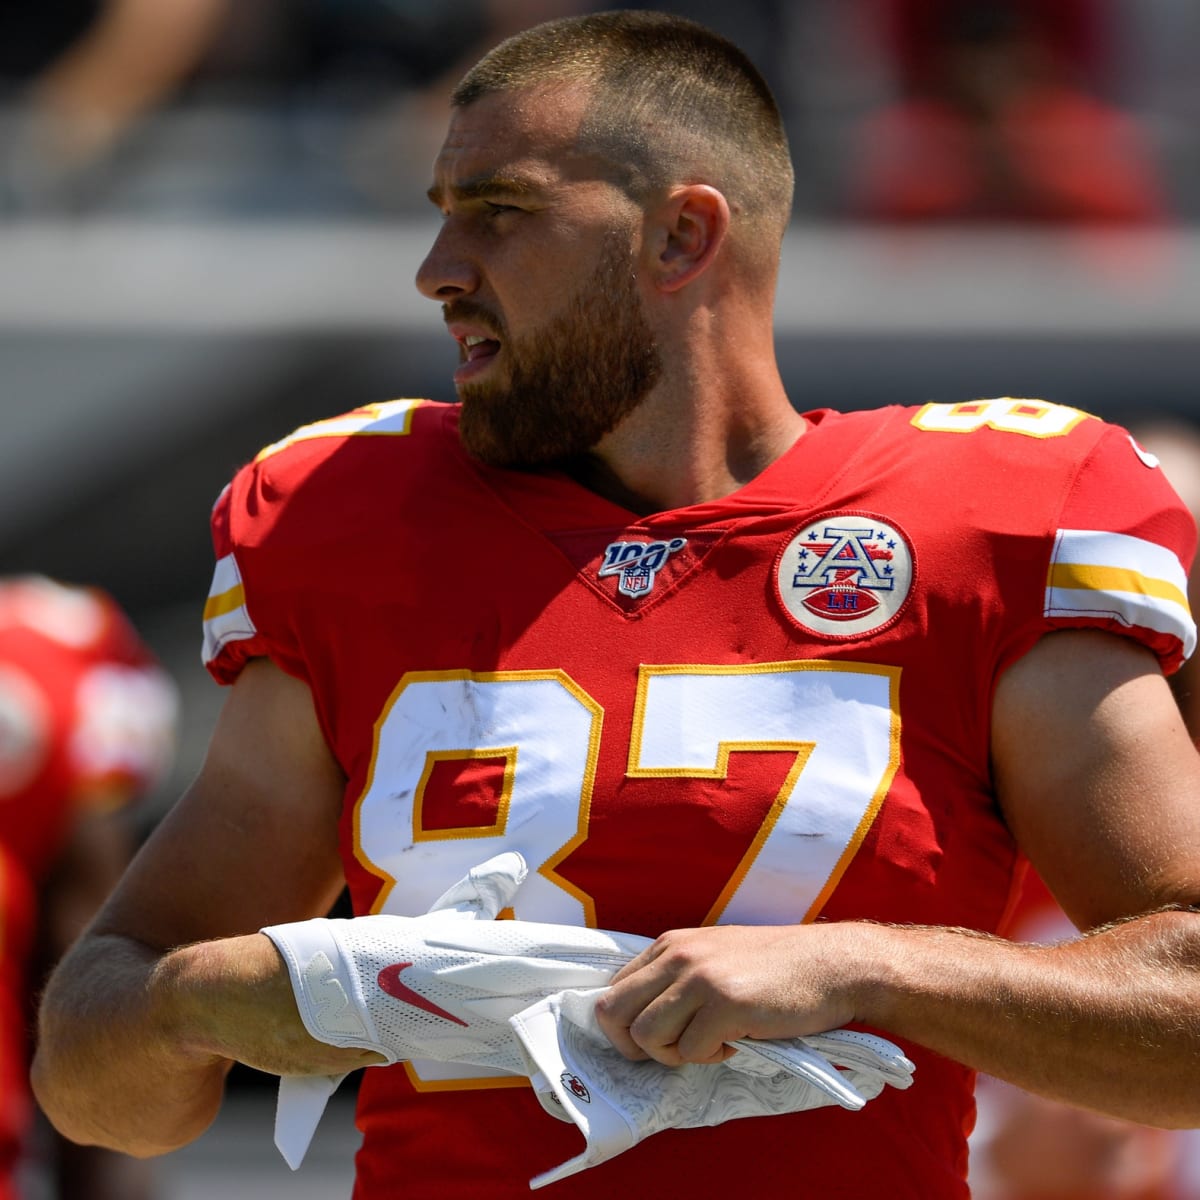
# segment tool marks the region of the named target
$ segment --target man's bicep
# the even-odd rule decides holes
[[[264,925],[325,914],[344,883],[338,853],[338,821],[345,779],[324,742],[308,688],[265,660],[254,660],[234,684],[219,717],[200,774],[147,840],[96,922],[95,932],[126,935],[157,949],[200,940],[252,932]]]
[[[1101,633],[1079,631],[1050,634],[1007,672],[998,685],[993,714],[993,764],[1000,802],[1017,840],[1075,924],[1085,929],[1168,904],[1200,902],[1200,762],[1166,682],[1149,652],[1127,639]]]

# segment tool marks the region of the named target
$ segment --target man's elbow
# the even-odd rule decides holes
[[[146,1119],[121,1102],[127,1098],[107,1094],[106,1086],[76,1067],[58,1065],[44,1046],[39,1046],[31,1064],[30,1081],[35,1099],[51,1125],[67,1140],[83,1146],[93,1146],[143,1159],[156,1157],[176,1150],[195,1140],[210,1126],[220,1105],[205,1102],[183,1111],[176,1110],[171,1124],[165,1124],[162,1119]]]
[[[37,1043],[28,1076],[34,1097],[50,1123],[64,1138],[79,1145],[100,1147],[140,1158],[155,1157],[187,1145],[206,1130],[218,1114],[229,1062],[208,1062],[201,1071],[164,1052],[147,1019],[129,1019],[136,1006],[139,974],[133,980],[95,969],[106,947],[93,948],[83,941],[52,973],[39,1007]],[[107,1004],[96,1005],[96,996],[106,996]]]

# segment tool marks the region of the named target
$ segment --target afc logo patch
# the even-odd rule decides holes
[[[779,556],[776,572],[776,588],[782,603],[795,622],[808,631],[827,636],[853,637],[876,631],[897,616],[910,594],[914,576],[914,561],[909,541],[896,526],[865,513],[835,513],[808,524],[792,537]]]

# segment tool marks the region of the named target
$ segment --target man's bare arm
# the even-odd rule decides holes
[[[199,777],[146,843],[95,922],[55,970],[43,999],[33,1081],[37,1097],[57,1129],[73,1140],[144,1156],[174,1149],[203,1133],[219,1109],[226,1075],[234,1060],[276,1072],[336,1073],[377,1060],[371,1054],[336,1049],[311,1040],[303,1029],[282,962],[269,939],[255,931],[266,924],[325,914],[343,884],[337,853],[337,824],[344,781],[321,736],[307,688],[265,661],[251,663],[230,693]]]
[[[1172,1127],[1200,1126],[1200,1095],[1194,1080],[1200,1053],[1200,914],[1188,908],[1200,900],[1200,765],[1165,682],[1147,652],[1114,637],[1079,632],[1050,635],[1000,681],[994,710],[994,767],[1004,811],[1021,843],[1069,914],[1089,935],[1056,947],[1022,946],[965,931],[849,922],[787,927],[730,927],[672,932],[623,970],[599,1007],[601,1024],[625,1054],[668,1062],[720,1060],[736,1036],[796,1036],[856,1021],[872,1025],[1036,1092],[1129,1119]]]
[[[116,796],[108,788],[101,798],[86,794],[77,798],[78,814],[39,896],[38,947],[36,976],[40,983],[92,920],[127,867],[135,847],[133,824],[124,804],[133,802],[131,796]],[[99,1147],[77,1145],[51,1129],[45,1145],[45,1155],[54,1184],[56,1200],[150,1200],[156,1191],[153,1171],[146,1163]]]

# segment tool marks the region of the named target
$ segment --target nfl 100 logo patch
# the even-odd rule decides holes
[[[914,572],[913,554],[908,540],[896,526],[870,514],[837,512],[806,525],[788,541],[778,560],[775,583],[782,603],[793,619],[804,629],[828,636],[853,637],[877,630],[895,618],[910,595]]]
[[[618,580],[618,590],[621,594],[632,597],[644,596],[652,590],[659,572],[671,555],[683,549],[687,542],[682,536],[671,539],[648,542],[624,541],[611,543],[606,548],[598,574],[600,578],[616,576]]]

